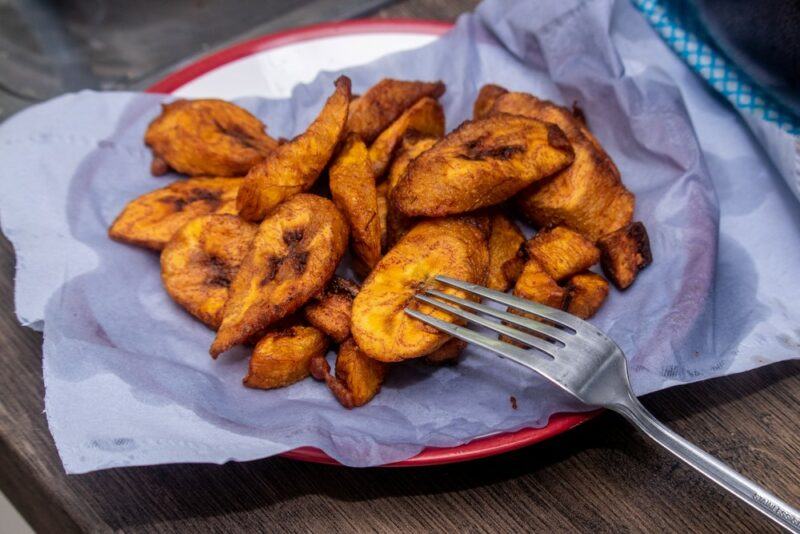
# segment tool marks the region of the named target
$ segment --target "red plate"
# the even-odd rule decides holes
[[[441,35],[451,28],[451,24],[437,21],[398,19],[381,19],[377,20],[359,20],[319,24],[275,33],[238,44],[202,58],[176,71],[148,88],[148,92],[171,93],[193,80],[228,63],[260,52],[306,41],[329,37],[357,34],[404,33],[432,35]],[[476,439],[464,445],[448,448],[427,448],[415,457],[388,465],[392,467],[403,467],[433,465],[467,461],[499,454],[539,442],[562,433],[596,416],[599,411],[575,414],[554,414],[545,427],[524,429],[514,432],[499,434]],[[292,459],[334,465],[341,465],[321,450],[310,447],[302,447],[281,455]]]

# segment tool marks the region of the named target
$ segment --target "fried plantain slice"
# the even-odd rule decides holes
[[[587,269],[599,261],[600,257],[600,251],[593,243],[580,234],[566,227],[560,226],[555,228],[539,232],[530,240],[526,243],[525,248],[528,256],[537,260],[548,274],[556,281],[560,281]]]
[[[215,357],[235,345],[242,343],[263,331],[274,322],[294,312],[325,287],[346,249],[348,237],[347,222],[331,201],[315,195],[299,194],[286,201],[261,223],[249,251],[231,285],[229,298],[225,305],[222,324],[210,349],[211,355]]]
[[[380,230],[381,252],[387,250],[388,246],[388,214],[389,210],[388,199],[388,182],[385,181],[376,186],[378,218]]]
[[[508,90],[498,85],[492,84],[485,84],[479,91],[473,106],[473,119],[482,119],[489,115],[497,99],[502,95],[508,93]]]
[[[249,362],[248,372],[243,380],[244,386],[261,389],[270,389],[288,386],[309,376],[312,357],[324,357],[329,342],[325,335],[313,326],[293,325],[286,328],[268,332],[255,346]]]
[[[369,156],[375,176],[382,176],[388,167],[397,148],[406,134],[410,132],[436,137],[444,136],[445,121],[443,109],[435,99],[425,96],[407,110],[378,136],[369,148]]]
[[[634,222],[614,232],[603,237],[597,242],[601,252],[601,265],[606,276],[620,289],[625,289],[631,285],[640,271],[652,262],[652,254],[646,229],[641,222]]]
[[[238,271],[256,232],[257,226],[232,215],[207,215],[192,219],[175,234],[161,253],[161,271],[163,284],[167,292],[176,302],[201,321],[216,330],[221,323],[223,308],[228,297],[230,283]]]
[[[524,260],[520,253],[520,248],[525,244],[525,238],[518,226],[508,217],[500,213],[495,213],[491,219],[491,232],[489,240],[489,267],[487,281],[487,287],[500,291],[506,291],[513,285],[520,273],[524,264]]]
[[[444,320],[453,321],[453,317],[415,299],[413,294],[430,284],[447,293],[467,297],[464,292],[435,283],[433,278],[439,274],[474,283],[484,283],[488,268],[488,247],[485,232],[474,220],[465,217],[427,220],[420,222],[401,239],[381,260],[366,280],[354,301],[351,332],[358,345],[368,356],[383,361],[396,361],[423,356],[432,352],[444,344],[450,337],[403,313],[406,307],[419,310]]]
[[[313,297],[304,308],[304,317],[309,323],[325,333],[338,343],[342,342],[350,336],[352,305],[355,297],[359,290],[359,285],[350,280],[335,275],[323,292]]]
[[[517,195],[517,203],[524,215],[536,226],[543,227],[566,225],[580,232],[593,241],[628,224],[632,219],[634,208],[634,197],[621,182],[619,171],[611,159],[581,121],[569,110],[525,93],[509,93],[499,97],[493,108],[493,113],[514,113],[553,123],[561,128],[574,148],[575,158],[572,164],[550,179],[533,184]]]
[[[400,148],[390,167],[387,180],[388,194],[387,233],[387,248],[391,248],[417,222],[416,218],[406,216],[393,205],[391,192],[407,169],[409,163],[416,157],[436,144],[438,138],[418,135],[412,132],[404,137]]]
[[[582,319],[589,319],[599,310],[608,295],[609,289],[609,284],[602,276],[589,272],[577,274],[568,279],[565,288],[567,293],[564,304],[564,309],[568,312]]]
[[[558,171],[571,163],[573,156],[572,148],[564,135],[557,126],[525,117],[503,114],[494,114],[488,118],[465,122],[430,149],[413,160],[393,191],[393,202],[405,215],[437,217],[465,212],[500,203],[529,185]]]
[[[453,338],[446,342],[439,348],[424,357],[425,362],[432,365],[451,365],[456,364],[463,351],[466,347],[467,343],[461,340]]]
[[[536,259],[531,258],[526,263],[514,287],[513,294],[519,297],[524,298],[558,309],[562,309],[566,295],[566,291],[553,279]],[[520,312],[518,312],[523,315],[528,316],[530,315]]]
[[[147,193],[128,203],[109,228],[109,237],[115,240],[156,250],[162,250],[174,233],[190,220],[201,215],[213,214],[236,213],[235,200],[239,187],[243,180],[238,178],[191,178],[174,182],[167,186]]]
[[[347,131],[359,135],[365,142],[369,144],[407,109],[424,97],[439,98],[445,91],[445,86],[441,81],[433,82],[411,81],[388,79],[383,79],[371,88],[362,96],[351,102],[347,122]]]
[[[335,82],[335,91],[328,99],[319,115],[304,133],[279,146],[262,162],[252,168],[248,173],[237,197],[237,205],[240,216],[250,221],[259,222],[273,209],[284,200],[309,189],[329,162],[342,138],[347,117],[350,94],[350,79],[341,75]]]
[[[329,184],[334,203],[346,217],[350,226],[353,251],[370,271],[381,258],[381,234],[377,190],[367,148],[358,136],[350,135],[329,170]]]
[[[150,123],[145,135],[145,142],[152,150],[154,158],[151,170],[156,175],[164,174],[171,168],[181,173],[192,175],[238,176],[246,174],[254,164],[262,160],[277,147],[277,142],[265,133],[265,126],[254,116],[240,107],[226,101],[213,99],[179,100],[162,106],[162,113]]]
[[[368,357],[359,348],[352,338],[348,338],[340,347],[336,360],[335,369],[335,376],[331,375],[329,366],[324,357],[316,357],[312,364],[312,373],[316,379],[325,381],[328,387],[343,407],[350,409],[362,406],[368,402],[379,392],[388,368],[386,363]]]

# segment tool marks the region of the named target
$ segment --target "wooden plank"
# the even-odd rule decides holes
[[[13,314],[13,254],[6,239],[0,239],[0,342],[5,370],[0,377],[0,486],[38,532],[93,531],[159,532],[245,530],[395,532],[399,530],[436,532],[559,531],[609,532],[674,531],[777,531],[771,525],[642,437],[617,415],[607,414],[555,439],[506,455],[465,464],[409,469],[350,469],[301,463],[277,458],[223,466],[180,465],[119,469],[68,477],[63,472],[46,425],[41,376],[41,335],[18,326]],[[648,396],[644,403],[671,427],[788,500],[800,502],[800,445],[797,410],[800,387],[800,362],[789,362],[743,374],[678,388]],[[472,1],[410,0],[379,12],[376,16],[450,19],[477,3]]]

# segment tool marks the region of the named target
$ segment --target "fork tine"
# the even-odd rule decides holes
[[[495,317],[514,325],[542,334],[566,344],[573,335],[572,333],[525,317],[500,310],[495,309],[485,305],[432,289],[424,289],[426,294],[454,303],[462,307],[466,308]]]
[[[529,300],[523,299],[504,293],[486,288],[481,286],[445,276],[435,276],[435,280],[445,284],[480,296],[488,299],[538,316],[560,325],[570,328],[577,331],[581,328],[584,322],[577,318],[567,313]]]
[[[569,391],[563,380],[563,365],[558,365],[551,359],[532,351],[519,348],[500,340],[483,335],[461,326],[438,319],[413,309],[405,308],[405,313],[454,337],[491,351],[502,357],[506,358],[535,371],[565,390]]]
[[[521,342],[543,352],[551,357],[555,357],[560,347],[544,339],[535,337],[510,327],[475,314],[463,310],[424,295],[417,294],[414,298],[427,303],[446,312],[487,328]]]

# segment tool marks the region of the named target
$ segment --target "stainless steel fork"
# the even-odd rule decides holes
[[[527,318],[429,288],[416,295],[417,299],[448,313],[504,335],[529,347],[523,348],[408,308],[406,313],[454,337],[484,348],[537,372],[576,397],[585,404],[604,407],[618,412],[658,443],[698,471],[792,533],[800,533],[800,512],[718,460],[682,438],[661,423],[641,405],[631,390],[625,358],[620,348],[605,334],[590,324],[570,314],[527,300],[448,277],[437,276],[438,282],[532,315],[548,322]]]

